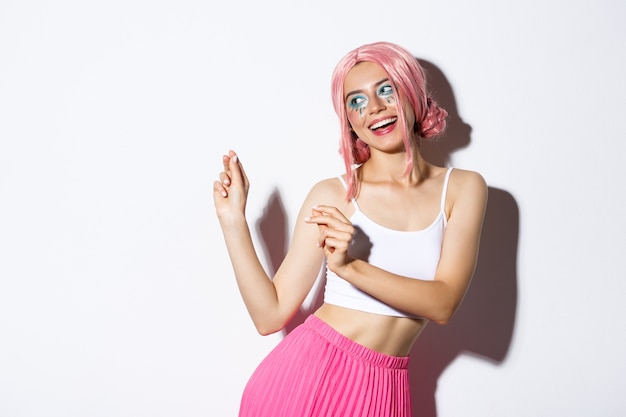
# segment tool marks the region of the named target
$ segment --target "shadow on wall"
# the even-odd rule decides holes
[[[410,372],[414,417],[437,417],[436,398],[437,383],[439,378],[450,364],[461,354],[468,354],[498,364],[503,362],[509,349],[514,328],[517,307],[517,288],[516,265],[518,233],[518,210],[517,205],[511,195],[505,191],[490,187],[488,204],[482,233],[478,263],[471,285],[459,309],[451,321],[445,327],[431,323],[423,331],[411,352]]]
[[[428,325],[420,336],[411,352],[410,372],[414,417],[437,417],[436,394],[438,379],[452,362],[461,354],[467,354],[498,364],[503,362],[509,349],[514,329],[517,307],[517,253],[519,226],[519,212],[517,204],[511,194],[503,190],[489,187],[489,195],[481,239],[479,257],[474,276],[464,300],[454,317],[446,326]],[[471,140],[471,127],[463,121],[459,115],[452,87],[440,69],[429,61],[417,59],[426,71],[430,90],[435,100],[449,113],[445,135],[436,141],[425,141],[421,145],[422,155],[435,165],[446,166],[450,164],[450,158],[453,152],[469,145]]]
[[[516,266],[519,219],[518,207],[513,197],[507,191],[489,187],[489,197],[481,240],[479,258],[473,280],[461,306],[447,326],[428,325],[422,333],[411,352],[410,372],[414,417],[437,417],[436,394],[438,379],[452,362],[461,354],[467,354],[498,364],[504,360],[509,349],[514,328],[517,306],[517,279]],[[435,142],[429,141],[421,144],[422,151],[427,160],[441,166],[449,165],[451,153],[469,145],[471,129],[459,116],[452,88],[443,74],[435,65],[427,61],[419,60],[427,72],[430,88],[436,101],[449,112],[446,135]],[[256,225],[269,265],[269,274],[273,275],[285,256],[289,240],[287,216],[278,191],[273,190],[263,214]],[[306,307],[302,307],[283,332],[287,334],[320,306],[323,300],[323,285],[317,285],[309,297],[311,301]]]
[[[279,192],[275,189],[271,194],[262,216],[258,219],[256,226],[267,260],[269,269],[268,274],[273,276],[281,264],[283,259],[287,252],[289,241],[287,214],[284,208]],[[287,334],[300,324],[322,304],[323,300],[323,285],[318,285],[313,287],[310,296],[310,302],[300,308],[292,319],[283,330],[283,334]],[[325,271],[325,267],[321,270]]]
[[[433,97],[438,104],[448,112],[447,125],[443,136],[435,140],[425,140],[420,143],[420,150],[425,159],[434,164],[440,166],[448,166],[450,163],[450,157],[454,151],[468,146],[470,142],[471,127],[462,120],[458,113],[456,101],[451,87],[441,70],[429,61],[418,59],[420,65],[424,68],[428,82],[428,87]]]

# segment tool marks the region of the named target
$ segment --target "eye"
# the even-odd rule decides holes
[[[358,110],[363,108],[367,106],[367,104],[368,100],[366,96],[362,95],[357,95],[350,97],[348,101],[348,105],[351,109],[355,110]]]
[[[388,97],[394,94],[394,89],[392,85],[390,84],[384,84],[378,89],[377,93],[380,97],[384,97],[382,98]]]

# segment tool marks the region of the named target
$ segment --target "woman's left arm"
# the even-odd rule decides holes
[[[450,183],[449,190],[452,202],[447,225],[443,240],[441,254],[434,280],[414,279],[394,274],[376,267],[364,261],[347,257],[347,248],[353,233],[352,225],[339,211],[331,207],[322,206],[318,207],[309,221],[320,225],[320,246],[324,248],[328,267],[339,276],[370,295],[395,308],[417,316],[424,317],[439,324],[445,324],[451,319],[464,297],[473,275],[477,260],[481,230],[487,201],[487,186],[482,176],[474,172],[457,170]]]

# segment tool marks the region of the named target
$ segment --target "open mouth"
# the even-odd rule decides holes
[[[377,122],[373,124],[369,127],[370,130],[375,131],[380,130],[378,129],[383,129],[392,125],[396,123],[397,119],[397,117],[391,117]]]

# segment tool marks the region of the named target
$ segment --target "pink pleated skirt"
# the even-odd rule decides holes
[[[251,377],[243,393],[239,417],[411,417],[411,410],[408,371],[409,357],[399,357],[386,355],[360,345],[340,334],[316,316],[311,315],[279,343],[261,363]]]

